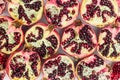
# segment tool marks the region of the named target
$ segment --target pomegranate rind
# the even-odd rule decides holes
[[[61,57],[61,59],[65,59],[63,61],[67,63],[65,64],[69,63],[72,64],[72,69],[71,70],[73,71],[73,75],[74,75],[73,79],[67,78],[65,78],[61,77],[60,80],[67,79],[71,80],[75,80],[75,70],[73,61],[67,56],[63,54],[57,54],[51,57],[46,60],[45,61],[42,67],[42,71],[43,75],[42,80],[49,80],[48,75],[44,70],[45,64],[50,61],[53,60],[58,59],[56,58]],[[58,62],[58,64],[59,64],[59,63]],[[59,78],[59,77],[58,76],[58,78]]]
[[[105,73],[101,73],[98,75],[97,74],[98,80],[102,80],[105,78],[102,78],[106,76],[104,75],[107,75],[105,80],[108,79],[106,80],[111,80],[106,78],[108,77],[109,79],[110,77],[110,70],[109,72],[110,69],[106,63],[104,61],[104,64],[97,67],[94,67],[94,69],[92,68],[89,68],[89,69],[83,72],[82,72],[84,75],[83,76],[86,77],[85,75],[88,75],[86,73],[88,72],[92,74],[92,71],[90,71],[93,70],[98,73],[103,70],[104,72]],[[78,79],[78,80],[82,80],[81,74],[80,76],[78,73],[78,66],[81,64],[84,64],[81,62],[90,63],[88,62],[93,62],[95,58],[95,55],[91,55],[91,56],[85,58],[77,63],[76,68],[76,75]],[[92,70],[88,70],[90,69],[91,69]],[[100,76],[101,74],[101,77],[98,76]],[[96,54],[96,56],[97,56],[97,55]],[[101,59],[102,59],[102,58],[101,57]],[[83,66],[84,66],[85,65],[83,65]],[[87,69],[87,68],[86,67],[86,69]],[[96,68],[96,69],[95,70],[95,68]],[[100,70],[100,68],[101,68],[101,69]],[[89,75],[90,77],[90,74]],[[100,79],[100,78],[101,78],[102,79]]]
[[[107,15],[106,20],[108,21],[104,22],[103,21],[102,16],[98,17],[97,16],[93,18],[90,18],[90,20],[85,20],[83,17],[83,15],[86,11],[86,6],[87,4],[91,4],[91,1],[93,0],[87,1],[89,0],[82,0],[80,7],[80,15],[85,22],[96,27],[101,28],[105,27],[106,25],[111,24],[116,20],[117,16],[116,17],[112,16],[111,18],[110,16],[108,17]],[[114,11],[116,15],[118,15],[118,11],[119,11],[118,5],[116,0],[110,0],[112,3],[114,7]],[[97,0],[99,2],[102,0]],[[98,3],[98,5],[99,5],[99,4]],[[103,8],[104,10],[104,7]]]
[[[42,23],[38,23],[33,26],[26,32],[25,37],[25,42],[27,46],[36,47],[37,48],[42,46],[39,45],[42,45],[42,41],[43,42],[45,43],[46,47],[51,46],[53,46],[45,42],[44,41],[46,41],[46,37],[47,38],[52,35],[54,35],[56,38],[58,43],[56,49],[53,50],[55,50],[53,54],[54,54],[58,51],[60,44],[60,37],[57,31],[56,30],[56,29],[49,30],[50,25],[49,25]],[[35,34],[36,35],[37,34],[37,30],[34,29],[37,27],[44,29],[43,30],[43,35],[42,39],[40,39],[36,42],[31,43],[27,41],[26,36],[27,38],[28,34],[32,33],[31,32]],[[47,51],[46,54],[44,57],[41,58],[46,59],[51,56]],[[40,41],[41,43],[38,42]],[[47,42],[49,42],[48,40]]]
[[[6,72],[7,73],[9,78],[12,80],[29,80],[25,78],[27,77],[24,77],[23,73],[22,76],[23,77],[16,77],[12,78],[11,74],[12,76],[11,72],[12,73],[11,67],[10,69],[10,64],[14,57],[18,56],[22,56],[22,58],[25,57],[25,61],[22,61],[23,64],[27,64],[26,65],[27,68],[24,69],[30,72],[28,75],[30,79],[30,80],[34,80],[37,79],[41,71],[41,60],[39,56],[36,52],[30,52],[20,51],[18,52],[14,52],[13,55],[12,53],[8,59],[7,63]],[[31,63],[30,61],[29,63],[30,55],[32,55],[33,54],[37,54],[38,55],[37,66],[36,64],[37,68],[36,67],[38,74],[38,76],[35,76],[30,65]],[[25,73],[24,72],[24,74],[25,74]]]
[[[11,0],[11,2],[8,2],[8,11],[12,18],[24,25],[31,25],[37,22],[41,19],[43,14],[43,11],[44,7],[43,9],[44,5],[44,0],[34,0],[34,2],[37,1],[41,1],[41,6],[39,10],[39,11],[30,10],[29,8],[25,8],[24,3],[20,0],[15,1],[17,0]],[[27,23],[27,22],[22,16],[22,19],[19,19],[18,9],[20,5],[24,6],[25,13],[27,16],[31,21],[31,23]],[[31,17],[33,13],[34,15],[34,16],[32,19]],[[13,9],[15,11],[10,11],[10,9]]]
[[[2,27],[3,26],[7,28],[7,35],[8,35],[12,36],[9,34],[12,34],[12,32],[19,32],[21,35],[20,39],[20,43],[13,48],[12,49],[11,51],[7,51],[5,47],[1,49],[0,50],[2,53],[6,54],[10,54],[16,51],[22,44],[24,39],[23,35],[24,35],[21,29],[21,25],[20,28],[17,28],[14,24],[13,26],[14,20],[13,19],[7,16],[0,16],[0,18],[3,18],[7,21],[3,23],[0,23]],[[6,25],[7,23],[7,27]]]
[[[76,59],[81,58],[83,58],[88,56],[92,54],[93,54],[93,53],[95,50],[97,46],[97,41],[95,33],[93,29],[89,26],[90,27],[92,31],[90,31],[92,34],[92,38],[90,39],[94,41],[92,41],[95,45],[91,51],[89,52],[87,52],[83,50],[80,55],[79,53],[78,55],[75,51],[74,53],[69,50],[73,47],[71,46],[65,49],[64,48],[64,47],[62,43],[63,41],[64,43],[64,39],[65,41],[67,37],[68,37],[70,36],[65,33],[66,30],[71,28],[72,29],[74,30],[75,34],[75,39],[73,40],[77,39],[76,40],[78,39],[78,42],[82,43],[81,42],[79,39],[79,31],[86,25],[83,24],[79,26],[75,26],[75,23],[73,24],[65,29],[62,35],[61,44],[62,49],[68,54],[72,56],[73,57],[78,58]]]
[[[78,0],[76,0],[77,6],[75,6],[67,9],[71,11],[70,12],[69,14],[72,16],[72,19],[68,21],[66,21],[67,17],[65,16],[66,15],[62,16],[62,18],[63,22],[62,20],[60,24],[63,26],[54,25],[57,27],[55,28],[61,28],[59,29],[64,28],[70,25],[77,19],[79,12],[79,7],[80,5]],[[46,18],[49,23],[52,23],[52,20],[51,19],[47,17],[46,13],[47,11],[46,12],[47,9],[52,7],[52,6],[56,7],[56,10],[57,8],[59,12],[62,8],[63,7],[60,8],[55,1],[57,0],[49,0],[51,1],[47,0],[46,4],[45,5],[44,13]],[[75,11],[75,14],[73,15],[71,15],[72,13],[72,9],[76,10]],[[66,1],[70,1],[68,0],[61,0],[62,2]],[[59,13],[58,11],[57,13]],[[53,10],[52,9],[52,11],[53,11]]]

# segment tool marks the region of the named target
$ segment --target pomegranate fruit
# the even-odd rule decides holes
[[[83,20],[92,25],[97,26],[95,27],[100,27],[100,28],[105,26],[106,25],[114,22],[117,16],[118,12],[118,8],[117,1],[115,0],[82,0],[81,6],[80,9],[80,14]]]
[[[0,80],[3,80],[5,76],[6,73],[5,72],[6,63],[8,56],[1,53],[0,54]]]
[[[62,49],[70,55],[76,58],[82,58],[87,56],[93,53],[96,48],[97,42],[95,33],[92,28],[88,25],[82,24],[80,20],[76,20],[75,23],[70,26],[64,30],[62,37],[61,43]]]
[[[14,22],[13,21],[11,18],[4,16],[5,17],[0,17],[0,50],[1,52],[6,54],[10,54],[17,50],[19,48],[23,41],[23,33],[21,29],[22,28],[18,28],[18,24]]]
[[[47,80],[75,80],[74,68],[74,64],[70,58],[68,56],[64,55],[61,54],[61,55],[54,56],[53,58],[49,58],[49,59],[44,62],[46,63],[44,63],[42,68],[43,72],[43,77]]]
[[[116,62],[116,64],[115,62],[112,68],[111,79],[112,80],[119,80],[120,78],[120,62]]]
[[[76,69],[76,73],[78,77],[78,80],[110,80],[110,74],[109,70],[110,70],[106,64],[103,59],[96,55],[92,55],[92,56],[86,58],[82,60],[77,64]]]
[[[33,47],[33,50],[37,52],[37,54],[38,52],[41,58],[42,56],[42,59],[45,59],[52,55],[58,50],[60,42],[60,38],[59,35],[55,29],[54,30],[52,25],[47,25],[43,23],[39,23],[33,26],[26,32],[25,37],[25,42],[27,46],[29,46]]]
[[[77,17],[79,12],[79,4],[78,0],[47,0],[45,7],[45,11],[44,9],[45,15],[46,17],[48,22],[51,23],[60,28],[63,28],[73,23],[74,21],[74,19],[75,21]]]
[[[9,13],[12,17],[13,18],[18,21],[25,25],[30,25],[36,22],[40,19],[41,19],[43,12],[43,1],[45,0],[10,0],[9,4],[8,5],[8,11]]]
[[[107,26],[102,29],[99,34],[98,39],[98,43],[97,50],[100,55],[104,58],[111,61],[119,61],[120,59],[120,27],[115,27],[111,25],[109,26]]]
[[[0,14],[2,14],[4,10],[6,5],[6,1],[4,0],[0,0]]]
[[[34,80],[39,76],[40,72],[41,65],[41,61],[39,56],[38,53],[34,52],[30,50],[26,50],[28,49],[21,51],[20,52],[16,52],[9,57],[7,64],[6,71],[8,75],[11,80]]]

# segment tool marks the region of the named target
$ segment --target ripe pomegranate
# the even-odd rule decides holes
[[[111,61],[119,61],[120,59],[120,27],[117,26],[117,27],[110,25],[111,26],[107,26],[102,29],[99,34],[98,39],[98,45],[97,50],[100,55],[106,59],[110,60]]]
[[[59,54],[59,55],[52,57],[54,58],[49,58],[49,59],[44,62],[46,63],[44,63],[42,68],[43,72],[43,78],[45,78],[47,80],[75,80],[74,67],[74,63],[72,61],[69,57],[65,55]]]
[[[92,56],[86,58],[82,60],[77,64],[76,69],[76,73],[78,77],[78,80],[110,80],[110,74],[109,69],[103,59],[96,55],[92,55]]]
[[[21,51],[20,52],[16,52],[9,57],[7,64],[6,71],[8,75],[11,80],[35,80],[39,75],[40,74],[41,62],[39,55],[37,53],[30,50],[26,50],[28,49]]]
[[[120,62],[116,62],[116,64],[115,62],[112,68],[111,79],[112,80],[119,80],[120,78]]]
[[[43,12],[43,4],[44,6],[43,1],[45,0],[10,0],[9,4],[8,5],[8,11],[9,13],[12,17],[13,18],[18,21],[25,25],[30,25],[36,22],[40,19],[41,19]]]
[[[51,23],[60,28],[63,28],[73,23],[74,21],[74,19],[75,21],[77,17],[79,12],[79,4],[78,0],[47,0],[45,7],[45,11],[44,9],[45,15],[46,17],[48,22]]]
[[[6,54],[10,54],[17,50],[19,48],[23,41],[23,33],[21,29],[22,28],[18,28],[18,24],[14,22],[13,21],[11,18],[4,16],[5,17],[0,17],[0,50],[1,52]]]
[[[70,55],[76,58],[82,58],[87,56],[93,53],[96,48],[97,42],[95,33],[92,28],[88,25],[82,24],[80,20],[76,20],[76,22],[64,30],[61,42],[62,49]]]
[[[40,58],[41,56],[44,60],[45,59],[54,54],[58,50],[60,42],[60,38],[59,35],[55,29],[54,30],[52,25],[47,25],[43,23],[39,23],[33,26],[26,32],[25,37],[25,44],[26,42],[27,46],[29,46],[33,47],[33,50],[37,52],[38,54],[39,52]]]
[[[1,53],[0,54],[0,80],[3,80],[5,76],[6,73],[5,72],[6,63],[8,56]]]
[[[105,26],[106,25],[114,22],[117,17],[118,12],[118,8],[117,1],[115,0],[82,0],[81,6],[80,9],[80,14],[83,20],[92,25],[97,26],[95,27],[100,27],[100,28]]]
[[[0,0],[0,14],[2,14],[6,6],[6,1],[4,0]]]

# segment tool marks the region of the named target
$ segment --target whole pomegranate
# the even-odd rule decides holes
[[[55,27],[51,25],[47,25],[43,23],[38,23],[33,26],[26,32],[25,37],[25,42],[27,46],[29,46],[33,47],[33,50],[37,52],[37,54],[38,52],[41,58],[42,56],[42,59],[45,59],[49,57],[55,53],[56,53],[57,49],[58,50],[60,42],[60,38],[58,33],[57,32],[54,28]]]
[[[6,72],[5,73],[6,63],[8,56],[1,53],[0,54],[0,80],[3,80],[5,76]]]
[[[97,50],[100,55],[106,59],[112,61],[119,61],[120,59],[120,27],[116,26],[116,27],[111,25],[109,26],[107,26],[102,29],[99,34],[98,39],[98,45]]]
[[[2,14],[6,6],[6,0],[0,0],[0,14]]]
[[[119,80],[120,78],[120,62],[116,62],[116,64],[115,62],[112,68],[111,79],[112,80]]]
[[[77,64],[76,68],[76,72],[78,79],[79,80],[110,80],[110,74],[109,69],[103,59],[96,55],[92,55],[92,56],[86,58],[82,60]]]
[[[39,75],[40,74],[41,62],[39,55],[37,53],[30,50],[26,50],[28,49],[21,51],[20,52],[16,52],[9,57],[6,68],[6,71],[8,75],[11,80],[35,80]]]
[[[54,24],[56,27],[63,28],[73,23],[74,21],[74,19],[75,21],[77,17],[79,12],[79,4],[78,0],[47,0],[45,7],[45,11],[44,9],[45,15],[46,17],[48,22]]]
[[[117,17],[118,12],[118,8],[117,1],[115,0],[82,0],[81,6],[80,9],[80,14],[83,20],[92,25],[97,26],[95,27],[100,27],[100,28],[105,26],[106,25],[114,22]]]
[[[23,41],[23,33],[21,29],[22,28],[18,28],[18,24],[17,24],[14,22],[13,21],[11,18],[4,16],[5,17],[0,17],[0,52],[7,54],[10,54],[17,50],[19,48]]]
[[[62,37],[61,43],[62,49],[70,55],[76,58],[82,58],[87,56],[93,53],[96,48],[97,42],[95,33],[91,27],[91,26],[83,24],[82,24],[80,20],[76,20],[76,22],[64,30]]]
[[[47,80],[75,80],[75,79],[74,64],[71,59],[67,56],[65,55],[60,54],[56,56],[55,56],[52,58],[50,58],[44,62],[42,69],[43,71],[43,78]]]
[[[45,0],[10,0],[8,6],[8,11],[9,13],[12,17],[13,18],[21,23],[25,25],[30,25],[36,22],[40,19],[41,19],[43,12],[43,1]]]

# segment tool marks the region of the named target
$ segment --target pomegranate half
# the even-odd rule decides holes
[[[0,17],[0,52],[7,54],[10,54],[17,50],[23,42],[23,33],[21,29],[20,27],[19,29],[17,25],[19,24],[16,23],[10,18],[6,16],[2,16],[4,17]]]
[[[9,0],[11,1],[7,3],[9,3],[8,6],[8,11],[12,18],[13,18],[21,23],[25,25],[30,25],[36,22],[42,18],[43,13],[43,9],[44,3],[43,5],[44,1],[43,3],[44,0]]]
[[[76,68],[76,72],[78,79],[79,80],[110,80],[110,74],[109,70],[110,70],[108,66],[106,64],[103,59],[96,55],[92,55],[92,56],[86,58],[82,60],[77,64]]]
[[[11,80],[35,80],[39,75],[40,74],[41,62],[39,55],[35,52],[26,50],[22,51],[16,52],[9,57],[6,68],[6,71],[8,75]]]
[[[120,27],[117,26],[117,27],[110,25],[111,26],[107,26],[102,29],[99,34],[98,39],[98,43],[97,50],[100,55],[104,58],[111,61],[119,61],[120,59]]]
[[[118,11],[118,5],[116,0],[82,0],[81,6],[80,9],[80,14],[83,20],[88,23],[97,27],[101,27],[100,28],[105,26],[106,25],[107,25],[114,22],[117,17]]]
[[[75,21],[77,17],[79,12],[79,4],[78,0],[47,0],[45,7],[45,11],[44,9],[45,15],[46,17],[48,22],[53,24],[57,27],[62,28],[66,27],[74,22],[74,19]]]
[[[25,35],[25,41],[26,45],[32,47],[35,52],[36,50],[37,54],[38,52],[41,58],[42,56],[42,59],[45,59],[49,57],[55,53],[56,53],[57,49],[58,50],[60,42],[60,38],[58,33],[57,32],[54,28],[55,27],[51,25],[47,25],[43,23],[38,23],[36,24],[29,29],[28,30]]]
[[[71,59],[67,56],[62,54],[58,54],[60,55],[55,56],[52,58],[47,59],[44,63],[42,68],[43,72],[43,80],[45,79],[46,80],[75,80],[75,79],[74,64]]]
[[[83,24],[82,24],[80,20],[76,20],[76,22],[64,30],[62,37],[61,43],[62,49],[70,55],[76,58],[82,58],[87,56],[93,53],[96,48],[97,44],[96,36],[95,33],[91,27],[91,26]]]

